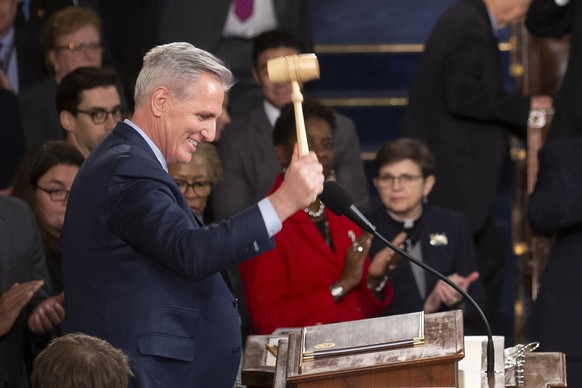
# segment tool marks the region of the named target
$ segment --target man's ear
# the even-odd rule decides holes
[[[152,93],[150,97],[150,101],[151,109],[155,117],[160,117],[164,111],[168,110],[168,104],[171,97],[168,89],[163,86],[158,86]]]
[[[61,126],[68,132],[72,132],[74,131],[74,127],[73,122],[74,118],[72,114],[68,111],[64,110],[60,112],[59,117]]]

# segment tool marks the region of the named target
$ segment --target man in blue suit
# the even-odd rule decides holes
[[[205,228],[192,212],[178,187],[167,173],[167,163],[188,162],[198,143],[214,140],[216,119],[221,114],[224,94],[233,84],[232,74],[216,57],[187,43],[171,43],[153,48],[144,58],[144,65],[138,76],[135,92],[136,107],[132,119],[119,123],[112,132],[90,155],[79,172],[71,191],[65,220],[63,265],[67,312],[64,324],[65,332],[82,332],[105,339],[128,354],[135,377],[130,382],[129,387],[190,387],[197,386],[232,387],[240,361],[241,345],[239,318],[235,300],[220,273],[226,268],[274,247],[272,236],[280,230],[282,221],[311,202],[323,187],[322,168],[313,152],[301,158],[296,154],[280,190],[226,221]]]

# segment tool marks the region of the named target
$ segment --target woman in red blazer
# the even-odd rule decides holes
[[[378,315],[392,300],[392,289],[384,276],[387,268],[380,261],[372,268],[367,255],[372,238],[346,218],[337,216],[325,208],[318,198],[308,207],[297,212],[283,223],[283,230],[275,236],[276,248],[252,260],[241,263],[240,270],[249,311],[255,332],[259,334],[270,333],[280,327],[296,327],[361,319]],[[333,179],[334,147],[333,138],[335,122],[332,110],[314,102],[306,101],[303,106],[309,148],[316,153],[323,168],[326,179]],[[282,111],[273,131],[274,142],[277,156],[284,168],[289,165],[296,140],[293,106],[288,104]],[[273,191],[280,186],[284,178],[284,172],[278,176]]]

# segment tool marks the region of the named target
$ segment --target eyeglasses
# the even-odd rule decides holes
[[[53,202],[61,202],[67,199],[70,192],[70,190],[63,189],[59,189],[51,190],[36,186],[36,188],[44,192],[49,194],[50,198]]]
[[[89,52],[94,53],[98,51],[103,51],[103,46],[99,43],[91,43],[87,44],[83,43],[79,44],[74,43],[70,43],[63,46],[56,46],[56,49],[69,51],[73,53],[84,53]]]
[[[210,194],[212,186],[212,182],[206,181],[199,181],[190,183],[182,180],[175,180],[176,184],[179,186],[180,190],[185,195],[189,188],[192,188],[193,192],[199,197],[206,197]]]
[[[381,187],[385,187],[392,186],[396,182],[402,185],[410,185],[415,181],[419,179],[423,178],[423,175],[415,175],[405,174],[398,176],[394,176],[387,174],[389,175],[382,175],[378,177],[379,184]]]
[[[73,112],[76,113],[82,113],[91,116],[93,124],[98,125],[104,124],[107,120],[107,119],[110,114],[114,122],[120,121],[122,117],[122,112],[119,107],[109,111],[102,109],[88,110],[80,110],[78,109]]]

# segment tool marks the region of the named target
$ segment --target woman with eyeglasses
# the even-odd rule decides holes
[[[84,160],[83,155],[73,146],[63,141],[57,140],[44,143],[34,148],[27,153],[16,171],[13,183],[13,195],[27,202],[33,210],[42,239],[53,291],[58,294],[63,291],[62,276],[62,259],[61,255],[63,226],[68,196],[74,179]]]
[[[198,216],[203,220],[203,215],[210,195],[212,190],[212,186],[222,178],[222,169],[220,159],[217,151],[214,145],[202,142],[198,144],[196,151],[192,155],[190,162],[172,164],[168,166],[169,173],[181,190],[194,214]]]
[[[435,183],[435,159],[426,146],[418,140],[403,138],[384,143],[374,161],[375,175],[372,181],[378,192],[381,203],[368,217],[380,234],[389,239],[402,232],[407,233],[402,249],[447,276],[471,295],[481,307],[485,308],[485,293],[479,278],[469,222],[462,213],[428,204],[427,199]],[[462,296],[443,281],[403,258],[392,257],[391,251],[375,239],[369,252],[374,261],[389,262],[388,276],[394,291],[393,301],[385,311],[385,315],[403,314],[423,310],[427,313],[463,308],[465,319],[465,334],[485,333],[485,328],[472,305],[464,303]]]

